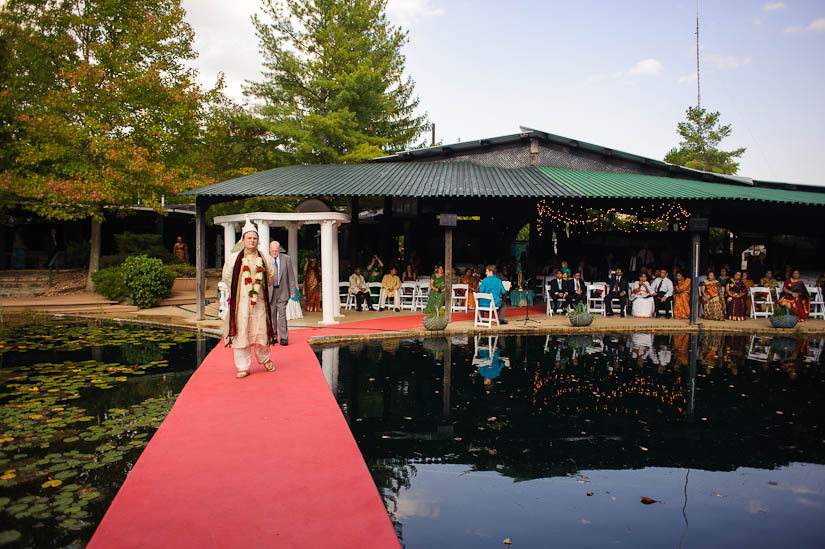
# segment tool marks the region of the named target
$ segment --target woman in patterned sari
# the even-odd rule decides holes
[[[703,306],[703,318],[709,320],[724,320],[724,308],[721,295],[721,286],[713,271],[708,271],[707,279],[701,283],[701,295]]]
[[[681,272],[676,272],[676,283],[674,287],[673,306],[673,314],[674,318],[682,319],[686,319],[690,317],[690,304],[691,280],[685,277]]]
[[[810,304],[811,298],[804,283],[800,278],[800,272],[797,270],[793,270],[790,278],[784,284],[778,304],[786,307],[799,318],[799,322],[805,321],[808,317],[810,313]]]
[[[435,271],[430,280],[430,288],[428,296],[427,306],[424,310],[424,314],[430,314],[439,310],[444,304],[445,295],[444,295],[446,284],[444,269],[442,265],[437,265]]]
[[[726,307],[726,315],[729,320],[744,321],[748,312],[748,303],[747,299],[748,293],[748,289],[743,280],[741,271],[736,271],[733,276],[728,282],[725,293]]]
[[[312,312],[321,311],[321,273],[318,264],[317,258],[306,259],[304,270],[304,282],[305,308],[307,312]]]

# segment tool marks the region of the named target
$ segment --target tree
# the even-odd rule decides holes
[[[736,160],[745,152],[746,148],[741,148],[731,151],[723,151],[718,148],[720,142],[731,134],[732,130],[730,125],[719,125],[720,112],[707,112],[704,108],[690,107],[686,110],[687,121],[678,123],[678,132],[682,138],[678,148],[672,148],[663,159],[667,162],[694,169],[725,174],[736,174],[739,164]]]
[[[90,276],[99,266],[102,213],[141,204],[160,210],[162,197],[209,182],[192,166],[192,151],[199,144],[206,106],[216,90],[205,94],[195,82],[196,72],[183,64],[197,56],[192,47],[193,31],[185,19],[180,0],[10,0],[0,11],[0,28],[13,31],[0,47],[4,53],[1,67],[8,72],[0,77],[0,121],[5,122],[0,135],[11,152],[0,158],[0,192],[17,200],[39,214],[52,219],[92,219]],[[86,285],[92,290],[91,275]]]
[[[400,150],[412,143],[427,127],[426,117],[414,115],[419,102],[413,95],[415,82],[403,76],[405,61],[401,48],[407,40],[407,33],[389,24],[385,14],[386,0],[262,0],[264,13],[273,20],[266,24],[256,15],[253,20],[265,61],[264,81],[247,84],[246,93],[264,101],[257,111],[269,125],[271,132],[283,139],[284,149],[299,163],[358,162]]]

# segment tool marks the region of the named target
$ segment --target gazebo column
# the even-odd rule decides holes
[[[235,223],[222,223],[224,230],[224,262],[231,256],[231,251],[234,246],[236,240]],[[219,269],[223,266],[217,266]]]
[[[332,260],[333,264],[334,290],[334,313],[336,317],[341,317],[345,316],[341,312],[341,307],[340,294],[338,287],[340,274],[338,236],[339,234],[338,228],[341,223],[335,222],[334,225],[332,246],[333,246]]]
[[[322,372],[330,388],[334,395],[337,395],[339,386],[338,384],[339,366],[339,347],[327,347],[322,350]]]
[[[259,233],[259,247],[263,253],[267,254],[269,253],[270,235],[270,227],[269,222],[265,220],[260,219],[255,221],[258,227]]]
[[[299,255],[298,254],[298,230],[302,224],[291,222],[286,225],[288,232],[288,245],[287,249],[289,255],[292,260],[292,264],[296,280],[297,280]]]
[[[334,264],[333,255],[333,242],[335,239],[335,222],[332,220],[321,220],[321,257],[322,279],[322,319],[319,324],[323,325],[336,324],[334,304],[337,293],[337,277],[333,273]]]

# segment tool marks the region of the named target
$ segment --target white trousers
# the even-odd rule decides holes
[[[379,304],[379,308],[384,308],[389,292],[382,288],[380,292]],[[394,308],[400,308],[401,299],[399,290],[396,290],[392,295],[394,302]]]
[[[255,344],[251,346],[243,348],[234,348],[233,351],[235,363],[238,371],[249,371],[251,364],[252,347],[254,346],[255,354],[257,361],[262,364],[269,360],[270,346],[266,345]]]

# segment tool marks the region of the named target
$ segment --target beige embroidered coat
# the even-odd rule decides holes
[[[237,307],[236,311],[237,335],[231,345],[232,348],[245,348],[255,344],[268,345],[266,314],[268,305],[265,301],[263,295],[263,287],[257,297],[255,306],[251,307],[251,300],[248,294],[251,285],[244,285],[244,277],[239,275],[238,286],[236,294],[238,303],[230,303],[230,307]],[[244,249],[239,252],[234,253],[228,258],[223,267],[222,280],[227,286],[231,288],[233,269],[239,254],[244,253]],[[272,281],[275,276],[275,269],[271,259],[267,253],[262,253],[267,280]],[[244,263],[248,263],[250,270],[254,274],[257,258],[255,254],[244,259]],[[224,338],[228,335],[230,314],[227,314],[224,322],[223,331]],[[261,282],[263,286],[266,282]]]

